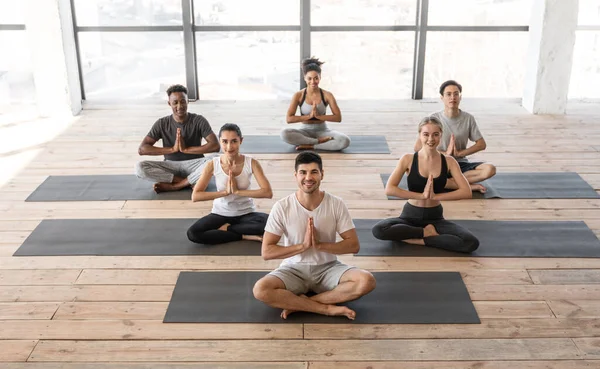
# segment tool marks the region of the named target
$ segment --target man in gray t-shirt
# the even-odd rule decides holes
[[[478,183],[495,175],[496,169],[494,165],[481,162],[469,162],[467,156],[486,149],[486,143],[478,127],[475,118],[470,114],[459,109],[459,105],[461,100],[462,86],[455,81],[450,80],[443,83],[440,88],[441,99],[444,104],[444,110],[431,114],[443,123],[443,133],[441,141],[438,147],[439,151],[452,156],[458,161],[462,171],[470,184],[473,191],[485,192],[486,188],[482,185]],[[446,188],[452,189],[456,189],[456,183],[449,177]],[[415,147],[415,151],[421,150],[421,142],[418,138]],[[471,147],[466,147],[469,141],[475,142]]]
[[[138,177],[155,182],[154,189],[157,193],[168,191],[176,191],[195,184],[199,177],[205,164],[213,156],[205,157],[206,153],[218,152],[220,147],[217,138],[208,122],[203,116],[187,112],[188,101],[187,94],[187,88],[181,85],[173,85],[167,89],[168,103],[174,114],[160,118],[156,121],[140,145],[138,151],[139,155],[164,155],[165,161],[142,161],[136,164],[135,172]],[[154,146],[158,140],[163,140],[163,148]],[[206,144],[202,145],[202,138],[206,139]]]

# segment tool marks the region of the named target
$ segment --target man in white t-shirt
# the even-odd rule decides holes
[[[457,160],[462,171],[471,186],[472,190],[484,193],[486,189],[484,186],[478,183],[495,175],[496,171],[496,167],[492,164],[480,162],[470,162],[466,157],[477,152],[485,150],[486,146],[486,142],[478,127],[476,120],[472,115],[458,108],[462,97],[462,86],[457,82],[453,80],[448,80],[441,84],[439,91],[445,110],[431,114],[442,122],[443,126],[443,131],[442,138],[437,150],[447,155],[452,156]],[[448,178],[446,188],[451,189],[456,189],[457,187],[455,182],[452,178]],[[421,139],[417,138],[414,149],[418,152],[421,148]],[[469,141],[475,142],[472,146],[466,147]]]
[[[334,196],[319,189],[323,176],[322,159],[317,153],[307,151],[301,153],[296,157],[294,174],[299,188],[296,192],[280,200],[273,206],[266,225],[262,245],[262,255],[265,260],[276,259],[284,259],[279,268],[257,281],[253,290],[254,296],[259,300],[273,307],[284,309],[280,316],[284,319],[296,310],[334,316],[345,316],[353,320],[357,314],[352,310],[336,304],[354,300],[372,291],[377,283],[370,272],[352,267],[339,262],[336,255],[340,254],[357,253],[360,247],[358,237],[349,212],[341,198]],[[309,298],[305,295],[309,290],[317,294]],[[342,241],[336,242],[336,234],[341,235]]]

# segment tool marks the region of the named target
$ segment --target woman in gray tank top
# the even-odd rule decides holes
[[[306,88],[294,94],[287,112],[286,120],[288,124],[297,124],[298,128],[286,128],[281,132],[281,136],[284,141],[295,146],[297,150],[310,150],[315,149],[319,150],[336,151],[342,150],[350,145],[350,137],[340,132],[332,130],[327,127],[326,121],[333,122],[341,122],[341,112],[332,93],[318,88],[321,77],[321,68],[322,62],[315,58],[303,60],[302,67]],[[330,106],[331,114],[327,116],[327,106]],[[295,115],[298,108],[300,109],[300,115]]]

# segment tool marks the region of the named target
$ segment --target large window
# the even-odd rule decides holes
[[[526,32],[430,32],[428,35],[425,68],[424,91],[424,97],[439,97],[439,85],[446,80],[453,79],[462,84],[464,96],[475,97],[522,97],[526,53],[528,45],[528,36]]]
[[[579,6],[578,29],[576,32],[576,40],[574,52],[569,91],[569,98],[600,98],[600,90],[598,87],[600,84],[600,3],[596,0],[579,0]]]
[[[32,61],[28,45],[28,41],[25,29],[22,3],[6,0],[0,0],[0,51],[0,94],[0,111],[8,110],[8,105],[23,103],[29,103],[35,100],[35,89],[33,75]]]
[[[173,83],[187,84],[191,97],[212,100],[259,99],[289,99],[292,93],[303,86],[300,70],[300,60],[313,55],[324,60],[323,87],[331,90],[340,98],[419,98],[435,96],[436,86],[446,79],[455,78],[469,86],[470,96],[501,97],[520,96],[523,82],[524,50],[533,0],[254,0],[72,0],[75,6],[76,36],[85,97],[130,99],[154,97],[161,94],[166,86]]]
[[[410,98],[413,68],[414,32],[313,32],[312,37],[312,46],[313,53],[324,61],[321,84],[326,90],[331,90],[338,99],[395,99]]]

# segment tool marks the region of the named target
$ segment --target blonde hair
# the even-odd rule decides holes
[[[443,133],[443,126],[440,120],[437,118],[433,116],[428,116],[423,118],[420,122],[418,126],[418,133],[421,133],[422,127],[428,124],[432,124],[438,127],[440,131],[440,133]]]

